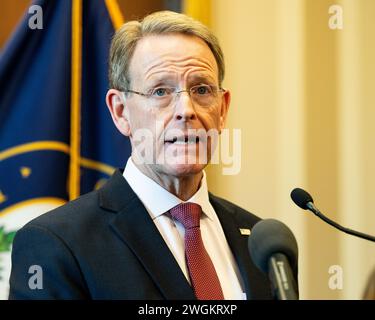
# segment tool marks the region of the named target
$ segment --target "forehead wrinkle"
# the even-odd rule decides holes
[[[144,73],[146,79],[147,79],[158,73],[165,72],[170,72],[170,70],[177,72],[178,70],[182,70],[185,68],[193,67],[196,70],[210,71],[214,73],[215,69],[206,59],[198,58],[192,58],[188,59],[185,58],[181,59],[173,59],[163,60],[150,66],[150,67],[146,69]],[[182,73],[185,73],[190,70],[186,70]]]

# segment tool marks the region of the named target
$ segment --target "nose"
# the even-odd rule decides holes
[[[175,119],[179,121],[187,121],[196,119],[197,117],[193,102],[190,95],[188,91],[184,90],[183,91],[179,91],[179,92],[176,97],[175,106]]]

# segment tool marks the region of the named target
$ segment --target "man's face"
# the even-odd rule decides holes
[[[148,97],[128,92],[124,97],[124,115],[127,119],[129,126],[133,160],[139,163],[146,159],[146,163],[140,164],[155,173],[178,177],[200,173],[210,160],[212,137],[205,138],[208,131],[212,134],[219,133],[223,127],[229,104],[229,92],[214,91],[214,97],[205,98],[208,86],[212,88],[219,88],[218,79],[218,67],[213,54],[205,42],[197,37],[179,34],[147,36],[139,41],[134,52],[129,68],[130,82],[130,89],[142,93],[154,93]],[[190,96],[188,91],[177,94],[168,104],[165,88],[172,88],[178,90],[189,90],[193,87],[197,89]],[[151,162],[149,156],[151,149],[153,157]],[[153,133],[151,139],[146,133]]]

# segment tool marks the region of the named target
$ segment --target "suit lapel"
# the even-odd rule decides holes
[[[105,209],[116,213],[110,224],[116,235],[132,250],[163,295],[165,299],[196,299],[191,287],[148,213],[141,202],[123,177],[121,172],[117,170],[105,186],[99,192],[100,206]],[[241,234],[239,228],[246,228],[253,227],[247,224],[241,225],[236,217],[235,209],[223,204],[221,200],[210,194],[210,200],[220,221],[229,245],[235,258],[244,281],[245,288],[248,299],[270,299],[270,294],[264,290],[268,284],[267,279],[254,265],[249,255],[247,245],[248,237]]]
[[[219,199],[210,194],[210,201],[214,208],[219,219],[229,245],[232,252],[238,265],[242,278],[244,282],[247,299],[264,299],[263,290],[260,290],[259,286],[258,279],[264,279],[264,277],[253,263],[248,252],[248,248],[247,244],[248,240],[248,236],[242,235],[239,229],[242,228],[249,228],[249,225],[240,225],[236,220],[236,214],[233,209],[223,205]]]
[[[113,230],[122,240],[131,249],[142,264],[166,299],[195,299],[193,291],[180,268],[173,255],[170,251],[151,218],[141,202],[132,190],[122,175],[120,171],[116,171],[112,178],[101,191],[100,201],[102,207],[117,212],[114,218],[110,223]]]

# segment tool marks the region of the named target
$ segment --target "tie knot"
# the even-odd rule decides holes
[[[185,229],[189,229],[200,226],[200,218],[202,210],[200,205],[194,203],[188,202],[186,203],[182,203],[178,205],[171,209],[170,210],[172,217],[179,221],[184,227]]]

